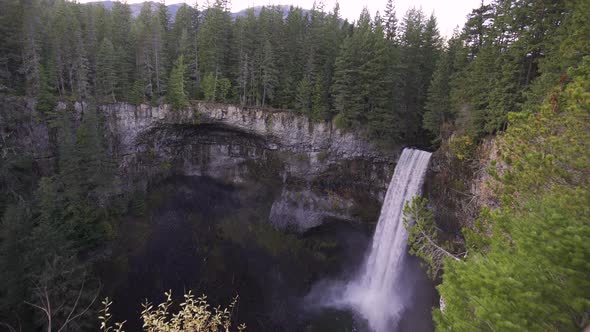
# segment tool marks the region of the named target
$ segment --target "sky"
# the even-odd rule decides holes
[[[481,0],[394,0],[397,16],[400,20],[410,7],[422,8],[426,15],[434,13],[437,18],[440,32],[444,36],[448,38],[452,35],[453,31],[457,25],[461,28],[466,19],[466,15],[470,13],[472,9],[477,7],[481,4]],[[367,7],[373,17],[378,9],[383,14],[387,0],[339,0],[340,8],[342,17],[347,18],[350,22],[357,19],[363,7]],[[231,0],[233,13],[249,7],[274,4],[281,5],[295,5],[304,8],[309,9],[313,6],[314,0]],[[336,0],[324,0],[326,11],[331,11],[335,4]],[[166,5],[182,2],[186,2],[192,5],[196,1],[192,0],[165,0]],[[142,2],[145,0],[126,0],[130,3]],[[198,0],[199,4],[206,3],[206,0]],[[79,2],[88,2],[94,0],[82,0]]]
[[[450,37],[457,24],[461,28],[466,20],[466,16],[470,13],[473,8],[479,7],[481,0],[394,0],[398,19],[402,18],[408,9],[413,7],[422,8],[427,16],[434,12],[437,18],[440,32],[442,36]],[[378,9],[382,15],[388,0],[339,0],[341,15],[351,21],[358,19],[360,13],[363,7],[367,7],[373,17]],[[314,0],[232,0],[232,11],[236,11],[254,6],[274,4],[296,5],[303,8],[312,8]],[[337,0],[324,0],[325,4],[325,10],[330,12]],[[165,0],[171,3],[176,0]]]

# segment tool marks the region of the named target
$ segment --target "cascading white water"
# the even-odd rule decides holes
[[[406,202],[420,193],[429,160],[432,153],[414,149],[404,149],[396,167],[382,206],[381,212],[372,243],[372,247],[364,268],[358,279],[349,283],[346,287],[344,298],[338,302],[351,306],[368,320],[371,329],[377,332],[391,331],[397,315],[403,308],[403,285],[398,283],[402,271],[406,249],[407,233],[403,223],[403,210]]]

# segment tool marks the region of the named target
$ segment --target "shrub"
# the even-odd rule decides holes
[[[166,298],[165,302],[155,305],[147,302],[143,304],[143,310],[141,314],[141,318],[143,322],[143,331],[148,332],[182,332],[186,331],[217,332],[222,331],[229,332],[231,325],[231,314],[237,303],[237,296],[227,308],[214,307],[212,310],[208,304],[206,295],[196,298],[190,292],[184,295],[184,300],[180,305],[178,312],[174,313],[170,312],[170,308],[174,305],[172,298],[171,292],[165,292]],[[101,332],[123,332],[124,322],[111,323],[112,317],[110,313],[110,308],[112,302],[107,298],[102,302],[103,307],[100,311],[99,319]],[[236,327],[238,331],[244,331],[246,327],[243,323]]]

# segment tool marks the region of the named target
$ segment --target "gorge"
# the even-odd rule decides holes
[[[291,111],[266,109],[247,108],[231,105],[198,103],[189,109],[175,111],[168,106],[154,107],[121,104],[103,107],[106,121],[123,168],[130,178],[135,174],[141,174],[140,178],[153,177],[165,172],[189,175],[207,175],[227,182],[240,183],[249,178],[277,178],[284,186],[279,199],[272,206],[273,221],[283,228],[291,227],[305,229],[318,225],[323,215],[327,216],[369,220],[374,216],[386,189],[385,178],[393,171],[394,159],[381,154],[374,145],[356,134],[337,129],[332,122],[314,122]],[[162,170],[164,162],[170,164],[168,170]],[[370,209],[358,209],[361,205]]]
[[[1,0],[0,5],[0,330],[32,332],[125,331],[319,331],[392,332],[417,331],[581,331],[590,329],[590,69],[590,0],[524,0],[458,1],[430,15],[418,5],[401,14],[398,0],[374,1],[350,17],[352,2],[327,8],[324,0],[309,8],[266,4],[233,15],[230,0],[201,1],[170,6],[163,1],[132,5],[137,1]],[[467,15],[452,35],[440,27],[462,7]]]
[[[173,110],[168,106],[131,105],[122,103],[102,105],[96,108],[109,158],[117,162],[117,179],[110,195],[140,195],[140,208],[133,208],[116,223],[117,233],[111,244],[107,258],[95,262],[97,272],[105,283],[104,294],[114,298],[114,314],[120,317],[136,317],[138,304],[146,298],[156,302],[164,291],[171,290],[178,296],[188,289],[206,292],[215,303],[225,303],[235,295],[240,295],[241,312],[235,319],[257,329],[298,330],[303,327],[324,330],[327,323],[336,331],[353,327],[363,329],[365,318],[345,309],[334,312],[315,309],[303,300],[310,286],[325,278],[342,278],[354,274],[359,267],[370,243],[371,225],[376,221],[383,200],[386,192],[396,162],[397,148],[385,153],[360,135],[338,129],[333,122],[314,122],[291,111],[249,108],[231,105],[196,102],[189,109]],[[51,129],[34,120],[12,127],[1,128],[16,142],[35,155],[36,167],[43,173],[51,173],[57,151],[51,147]],[[428,311],[435,302],[432,288],[415,260],[406,268],[424,288],[414,302],[413,314],[408,314],[405,331],[418,321],[429,326]],[[13,117],[36,119],[44,117],[21,100],[9,99],[4,101],[8,111],[18,109],[19,113],[2,112],[2,123],[10,124]],[[67,114],[77,127],[91,110],[86,103],[59,103],[57,109]],[[139,328],[139,322],[129,319],[126,325],[132,329]],[[395,185],[398,191],[404,188],[404,183]],[[399,251],[406,243],[397,242]]]

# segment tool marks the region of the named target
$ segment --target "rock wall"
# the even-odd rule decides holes
[[[99,106],[99,114],[104,123],[105,137],[112,157],[118,164],[120,188],[122,192],[148,188],[151,183],[172,174],[193,175],[204,175],[236,185],[246,185],[250,182],[263,181],[276,188],[278,197],[271,208],[271,220],[277,227],[302,230],[319,225],[326,216],[376,223],[381,203],[401,149],[384,152],[357,134],[338,130],[332,122],[312,122],[306,117],[292,111],[241,107],[234,105],[198,102],[183,110],[173,110],[167,105],[154,106],[117,103]],[[13,98],[2,104],[15,114],[22,112],[17,124],[0,123],[0,130],[14,132],[10,127],[19,127],[19,139],[36,150],[33,154],[40,160],[51,160],[50,130],[34,109],[34,101],[24,101]],[[73,103],[77,118],[83,116],[85,104]],[[62,111],[68,106],[61,102],[57,108]]]
[[[484,138],[469,154],[469,158],[459,159],[452,143],[456,136],[452,135],[443,142],[440,148],[434,153],[430,163],[425,183],[424,195],[428,198],[430,206],[434,211],[434,215],[438,226],[449,241],[463,242],[462,228],[472,228],[479,215],[481,208],[485,206],[494,209],[498,207],[497,196],[493,189],[498,186],[496,182],[487,172],[487,168],[494,162],[499,162],[498,148],[494,137]]]
[[[395,165],[396,151],[387,156],[370,143],[355,134],[338,130],[332,122],[313,123],[303,116],[292,111],[267,109],[247,108],[227,104],[195,103],[189,109],[173,110],[167,105],[155,106],[118,103],[100,106],[112,143],[113,153],[120,162],[123,178],[128,180],[128,186],[145,186],[148,179],[155,179],[171,173],[187,175],[205,175],[236,184],[246,184],[250,181],[270,181],[280,189],[280,195],[271,210],[271,220],[277,227],[303,230],[320,224],[325,217],[333,217],[374,222]]]

